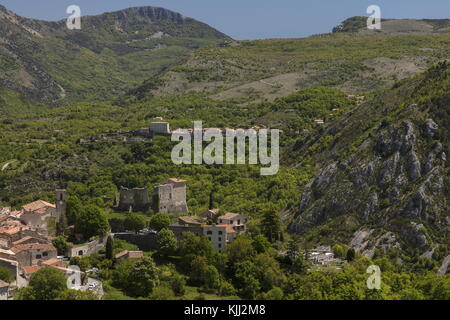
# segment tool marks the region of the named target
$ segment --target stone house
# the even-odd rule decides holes
[[[233,229],[231,225],[197,225],[181,224],[177,223],[169,226],[169,228],[174,234],[178,239],[182,238],[183,234],[189,232],[194,234],[198,236],[203,236],[207,237],[217,251],[222,251],[225,246],[236,238],[237,232]]]
[[[61,189],[55,190],[55,200],[56,204],[52,204],[42,200],[38,200],[23,206],[22,207],[20,218],[26,225],[31,227],[45,229],[50,234],[54,234],[56,230],[56,223],[58,223],[62,214],[65,214],[66,210],[66,191]]]
[[[219,216],[217,220],[218,224],[224,224],[231,225],[238,235],[246,232],[246,223],[248,222],[248,218],[240,214],[234,213],[226,213],[225,215]]]
[[[40,265],[44,261],[57,257],[57,250],[53,245],[48,243],[44,244],[35,243],[33,244],[22,244],[10,249],[15,254],[15,258],[18,262],[20,266],[31,266]]]

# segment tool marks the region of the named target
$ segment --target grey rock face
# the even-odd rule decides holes
[[[329,186],[334,176],[334,174],[338,166],[334,163],[323,169],[317,177],[313,182],[312,185],[312,189],[316,198],[320,197],[323,193],[325,189]]]
[[[377,192],[373,191],[370,195],[364,211],[364,219],[367,220],[369,216],[373,213],[378,209],[378,205],[379,201]]]
[[[417,155],[414,151],[415,150],[411,149],[406,156],[406,163],[408,175],[409,180],[412,181],[416,179],[421,177],[421,166],[420,161]]]
[[[422,218],[426,218],[426,209],[429,201],[423,189],[421,189],[411,197],[412,198],[408,201],[403,209],[402,215],[409,218],[415,219]]]
[[[428,248],[428,241],[424,233],[424,228],[423,224],[418,224],[414,222],[409,222],[411,223],[407,225],[401,230],[400,234],[403,240],[410,246],[414,248],[418,248],[422,250],[424,250]]]
[[[425,137],[432,137],[439,127],[432,119],[427,119],[424,125],[423,129],[423,133]]]

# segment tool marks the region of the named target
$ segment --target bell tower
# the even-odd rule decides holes
[[[56,207],[57,221],[59,222],[61,215],[66,214],[67,199],[66,198],[66,190],[64,189],[58,189],[55,191],[56,195],[56,202],[55,200]]]

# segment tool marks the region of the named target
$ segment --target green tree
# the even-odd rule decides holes
[[[291,267],[292,272],[300,274],[303,274],[307,272],[309,265],[308,261],[307,260],[304,256],[303,254],[299,254],[294,260]]]
[[[265,293],[260,294],[258,297],[259,300],[283,300],[284,296],[283,290],[279,287],[275,287]]]
[[[136,233],[146,227],[146,222],[145,218],[141,215],[136,213],[130,213],[132,214],[128,214],[124,221],[124,225],[127,230],[135,231]]]
[[[76,290],[68,289],[62,292],[56,299],[57,300],[73,300],[71,301],[78,300],[98,300],[97,296],[91,291],[87,290],[87,291]]]
[[[212,265],[209,265],[204,272],[203,279],[203,283],[206,289],[218,289],[220,286],[220,275],[216,267]]]
[[[89,205],[85,207],[84,206],[77,221],[75,228],[77,232],[81,233],[87,239],[88,239],[94,236],[102,236],[106,234],[110,228],[107,216],[104,210],[94,205]]]
[[[356,255],[356,253],[354,249],[352,248],[350,248],[347,250],[346,259],[349,263],[350,262],[354,260]]]
[[[106,244],[106,258],[110,260],[113,259],[113,251],[114,245],[113,238],[110,236],[108,236]]]
[[[130,274],[134,266],[137,262],[133,259],[125,259],[121,261],[115,266],[114,272],[113,270],[112,275],[112,284],[116,287],[121,289],[126,292],[130,291],[129,290],[130,284],[132,287],[132,284],[130,278]]]
[[[241,296],[246,299],[255,299],[256,295],[261,291],[261,285],[259,281],[256,276],[256,271],[257,273],[256,267],[254,263],[248,260],[236,263],[236,271],[234,279],[234,283],[236,288],[238,289]]]
[[[259,234],[253,237],[253,246],[257,253],[263,253],[267,251],[270,247],[270,243],[264,235],[260,234]]]
[[[251,259],[256,256],[256,251],[253,245],[253,241],[246,236],[239,236],[232,242],[225,247],[224,252],[227,257],[229,262],[232,266],[247,259]]]
[[[13,273],[8,269],[4,267],[0,266],[0,280],[5,281],[3,282],[11,283],[14,279],[15,277]]]
[[[155,263],[151,257],[144,257],[134,265],[129,275],[129,284],[128,289],[130,293],[134,296],[139,297],[147,297],[159,283],[158,270]]]
[[[174,234],[171,230],[164,228],[157,235],[158,253],[159,253],[163,256],[167,257],[175,253],[177,248],[177,240]]]
[[[52,244],[54,245],[57,250],[58,255],[65,255],[67,254],[68,244],[65,236],[57,236],[52,240]]]
[[[263,211],[261,223],[261,227],[262,231],[269,241],[272,242],[280,240],[280,236],[282,232],[282,223],[279,214],[274,205],[270,205]]]
[[[178,273],[174,273],[170,280],[170,285],[173,291],[176,296],[182,296],[185,294],[186,290],[186,280],[184,276]]]
[[[205,257],[209,264],[216,263],[217,253],[212,243],[205,237],[201,236],[197,236],[189,232],[182,235],[184,236],[179,240],[178,252],[182,260],[183,267],[188,269],[195,257],[200,256]]]
[[[339,244],[335,244],[332,248],[332,250],[335,256],[342,259],[346,257],[346,248],[343,246]]]
[[[149,297],[150,300],[160,300],[158,301],[165,300],[174,300],[175,296],[173,291],[171,288],[164,286],[159,286],[155,288],[154,288],[152,292]]]
[[[159,232],[161,230],[164,228],[168,228],[169,224],[170,226],[171,221],[169,215],[159,213],[152,216],[149,224],[152,229]]]
[[[72,225],[76,223],[77,220],[81,213],[83,205],[82,204],[81,200],[76,196],[68,196],[67,201],[66,212],[66,216],[68,224]]]
[[[66,279],[64,275],[65,274],[60,271],[49,267],[45,267],[32,274],[31,279],[30,277],[29,287],[18,295],[18,299],[29,300],[54,300],[58,298],[67,288]]]

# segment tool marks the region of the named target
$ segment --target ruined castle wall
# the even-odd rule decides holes
[[[124,211],[129,210],[130,206],[132,207],[132,210],[139,210],[143,211],[147,210],[150,204],[147,188],[140,188],[130,189],[121,187],[120,192],[119,209]]]

